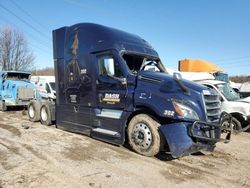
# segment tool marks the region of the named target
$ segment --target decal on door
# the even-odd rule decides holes
[[[105,102],[109,104],[112,104],[120,102],[120,94],[109,93],[105,93],[104,98],[102,98],[101,102]]]

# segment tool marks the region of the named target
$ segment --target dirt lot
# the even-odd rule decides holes
[[[166,154],[162,154],[154,158],[145,157],[138,155],[124,147],[119,147],[98,141],[85,136],[67,132],[57,129],[53,126],[49,127],[43,126],[39,123],[32,123],[27,120],[27,116],[23,116],[21,111],[16,112],[0,112],[0,187],[89,187],[195,187],[250,187],[250,133],[246,132],[233,136],[232,141],[228,144],[219,143],[214,153],[209,153],[189,156],[174,160],[170,160],[170,156]]]

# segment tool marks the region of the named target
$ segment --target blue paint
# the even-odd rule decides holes
[[[29,80],[31,73],[24,72],[20,71],[0,71],[0,100],[2,105],[3,103],[6,107],[13,106],[26,106],[30,100],[31,100],[38,97],[39,98],[36,94],[35,87]],[[33,93],[32,98],[21,98],[20,95],[19,90],[20,88],[27,89],[31,89]]]
[[[196,139],[195,135],[191,135],[189,131],[195,120],[193,119],[185,119],[178,114],[173,104],[174,101],[178,101],[196,113],[201,121],[208,123],[205,102],[203,94],[203,90],[209,90],[208,88],[186,80],[180,80],[189,89],[189,94],[186,94],[174,78],[167,74],[163,66],[157,53],[149,43],[138,36],[115,29],[95,24],[87,23],[83,23],[67,27],[63,27],[53,31],[53,42],[55,66],[56,84],[56,119],[57,127],[70,131],[84,133],[101,140],[115,144],[123,144],[125,139],[126,128],[130,115],[139,111],[153,113],[155,118],[162,122],[160,129],[164,136],[168,144],[173,157],[178,157],[192,153],[203,149],[212,150],[216,139],[211,139],[211,142],[200,139]],[[105,59],[111,58],[114,63],[115,69],[117,76],[106,76],[101,70],[103,66],[101,62]],[[160,72],[154,72],[147,70],[138,69],[143,63],[139,66],[135,63],[129,64],[127,63],[141,61],[144,59],[156,62]],[[119,119],[103,117],[97,114],[103,109],[110,109],[124,112]],[[105,132],[118,133],[112,135],[102,134],[92,129],[99,130],[109,130]],[[204,134],[204,130],[194,130],[198,134]],[[171,112],[170,116],[166,116],[166,110]],[[115,98],[108,98],[105,96],[115,96]],[[220,136],[220,132],[216,137],[217,141]],[[133,73],[133,67],[137,72]],[[210,125],[210,129],[215,128]],[[220,130],[217,126],[217,132]]]

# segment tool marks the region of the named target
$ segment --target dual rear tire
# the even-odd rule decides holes
[[[52,125],[52,121],[51,112],[49,106],[47,104],[43,104],[41,107],[40,112],[40,120],[41,124],[49,126]]]
[[[29,120],[33,122],[37,122],[39,121],[44,125],[52,125],[52,117],[50,109],[48,104],[45,103],[43,104],[40,103],[35,101],[33,101],[29,103],[28,108],[28,114]]]

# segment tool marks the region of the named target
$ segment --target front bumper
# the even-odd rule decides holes
[[[211,124],[204,122],[198,121],[193,122],[181,122],[169,124],[164,125],[160,126],[160,130],[164,136],[168,144],[172,157],[176,158],[191,154],[202,150],[213,151],[216,143],[221,141],[228,142],[230,139],[232,128],[222,128],[220,123],[218,124]],[[222,140],[221,135],[223,132],[227,134]],[[222,122],[223,117],[222,116],[220,122]]]
[[[5,104],[7,107],[10,106],[27,106],[29,104],[30,100],[25,101],[21,100],[7,100],[9,99],[5,100]]]

